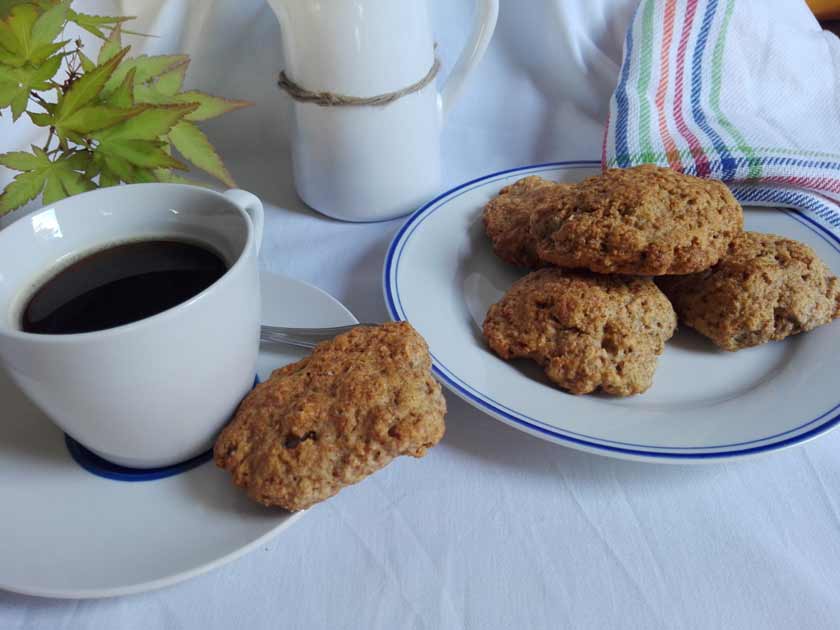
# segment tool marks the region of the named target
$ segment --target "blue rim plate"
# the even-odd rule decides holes
[[[661,356],[653,387],[643,395],[624,399],[601,396],[570,396],[550,386],[537,369],[522,362],[502,362],[485,347],[479,330],[486,311],[523,272],[510,267],[494,256],[481,226],[481,208],[501,187],[529,174],[562,181],[577,181],[601,170],[598,161],[575,161],[534,165],[497,172],[465,183],[438,196],[412,214],[391,242],[384,265],[383,286],[386,304],[392,319],[410,321],[429,342],[435,375],[454,393],[494,418],[541,438],[582,450],[620,458],[669,463],[698,463],[732,459],[778,450],[808,441],[833,429],[840,421],[840,396],[831,376],[840,369],[840,325],[825,326],[805,335],[735,353],[723,353],[692,331],[679,331]],[[785,189],[744,186],[732,189],[746,207],[746,229],[777,233],[808,243],[836,273],[840,268],[840,216],[818,196]]]

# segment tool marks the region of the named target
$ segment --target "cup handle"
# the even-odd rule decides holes
[[[249,192],[239,189],[229,189],[223,194],[236,205],[248,214],[252,221],[254,229],[254,238],[257,255],[260,252],[263,234],[264,218],[264,213],[263,204],[257,196]]]
[[[467,77],[477,65],[483,56],[494,32],[498,16],[499,5],[498,0],[477,0],[476,5],[473,28],[470,37],[443,86],[440,96],[441,112],[444,117],[460,95]]]

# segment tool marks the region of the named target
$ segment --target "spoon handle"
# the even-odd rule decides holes
[[[323,328],[301,328],[270,326],[265,325],[261,326],[260,335],[260,342],[282,344],[305,348],[313,348],[320,343],[333,338],[338,335],[351,330],[359,326],[370,326],[374,324],[361,323],[351,325]]]

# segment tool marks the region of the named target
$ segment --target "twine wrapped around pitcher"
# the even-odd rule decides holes
[[[304,88],[289,78],[284,71],[280,71],[278,85],[296,101],[311,103],[326,107],[333,106],[382,106],[387,105],[407,95],[420,91],[434,80],[440,69],[441,65],[440,61],[436,56],[434,62],[424,77],[415,83],[398,90],[369,97],[361,97],[345,95],[332,92],[316,92]]]

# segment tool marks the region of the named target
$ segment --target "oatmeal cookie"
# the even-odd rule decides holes
[[[588,269],[595,272],[640,275],[686,274],[704,270],[715,264],[725,252],[730,241],[743,229],[743,213],[741,207],[724,184],[719,181],[700,179],[652,164],[625,169],[611,169],[598,176],[591,177],[575,185],[573,207],[558,211],[548,208],[532,214],[531,231],[538,257],[545,262],[563,267]]]
[[[355,483],[383,467],[399,455],[423,456],[427,449],[438,443],[444,434],[445,403],[440,386],[431,374],[431,360],[425,340],[405,321],[355,329],[319,345],[308,358],[276,370],[266,382],[258,385],[242,402],[233,420],[222,432],[214,447],[215,464],[231,473],[235,484],[245,489],[249,496],[266,505],[277,505],[290,510],[302,510],[337,493],[344,486]]]
[[[810,247],[800,242],[775,235],[746,231],[732,242],[722,260],[712,269],[695,274],[657,279],[657,283],[671,300],[682,322],[695,329],[725,350],[735,351],[810,330],[840,317],[840,282]]]
[[[530,358],[543,367],[549,379],[573,394],[589,393],[599,389],[610,394],[624,396],[643,392],[650,387],[658,356],[664,350],[664,343],[676,330],[676,316],[668,300],[650,279],[607,276],[549,268],[533,272],[516,282],[502,299],[490,308],[484,322],[483,332],[491,348],[503,359]]]
[[[504,188],[485,206],[483,217],[485,230],[492,243],[495,252],[503,260],[513,265],[530,268],[543,266],[536,254],[530,231],[531,215],[537,207],[555,207],[561,205],[572,185],[553,182],[537,176],[528,176]]]

